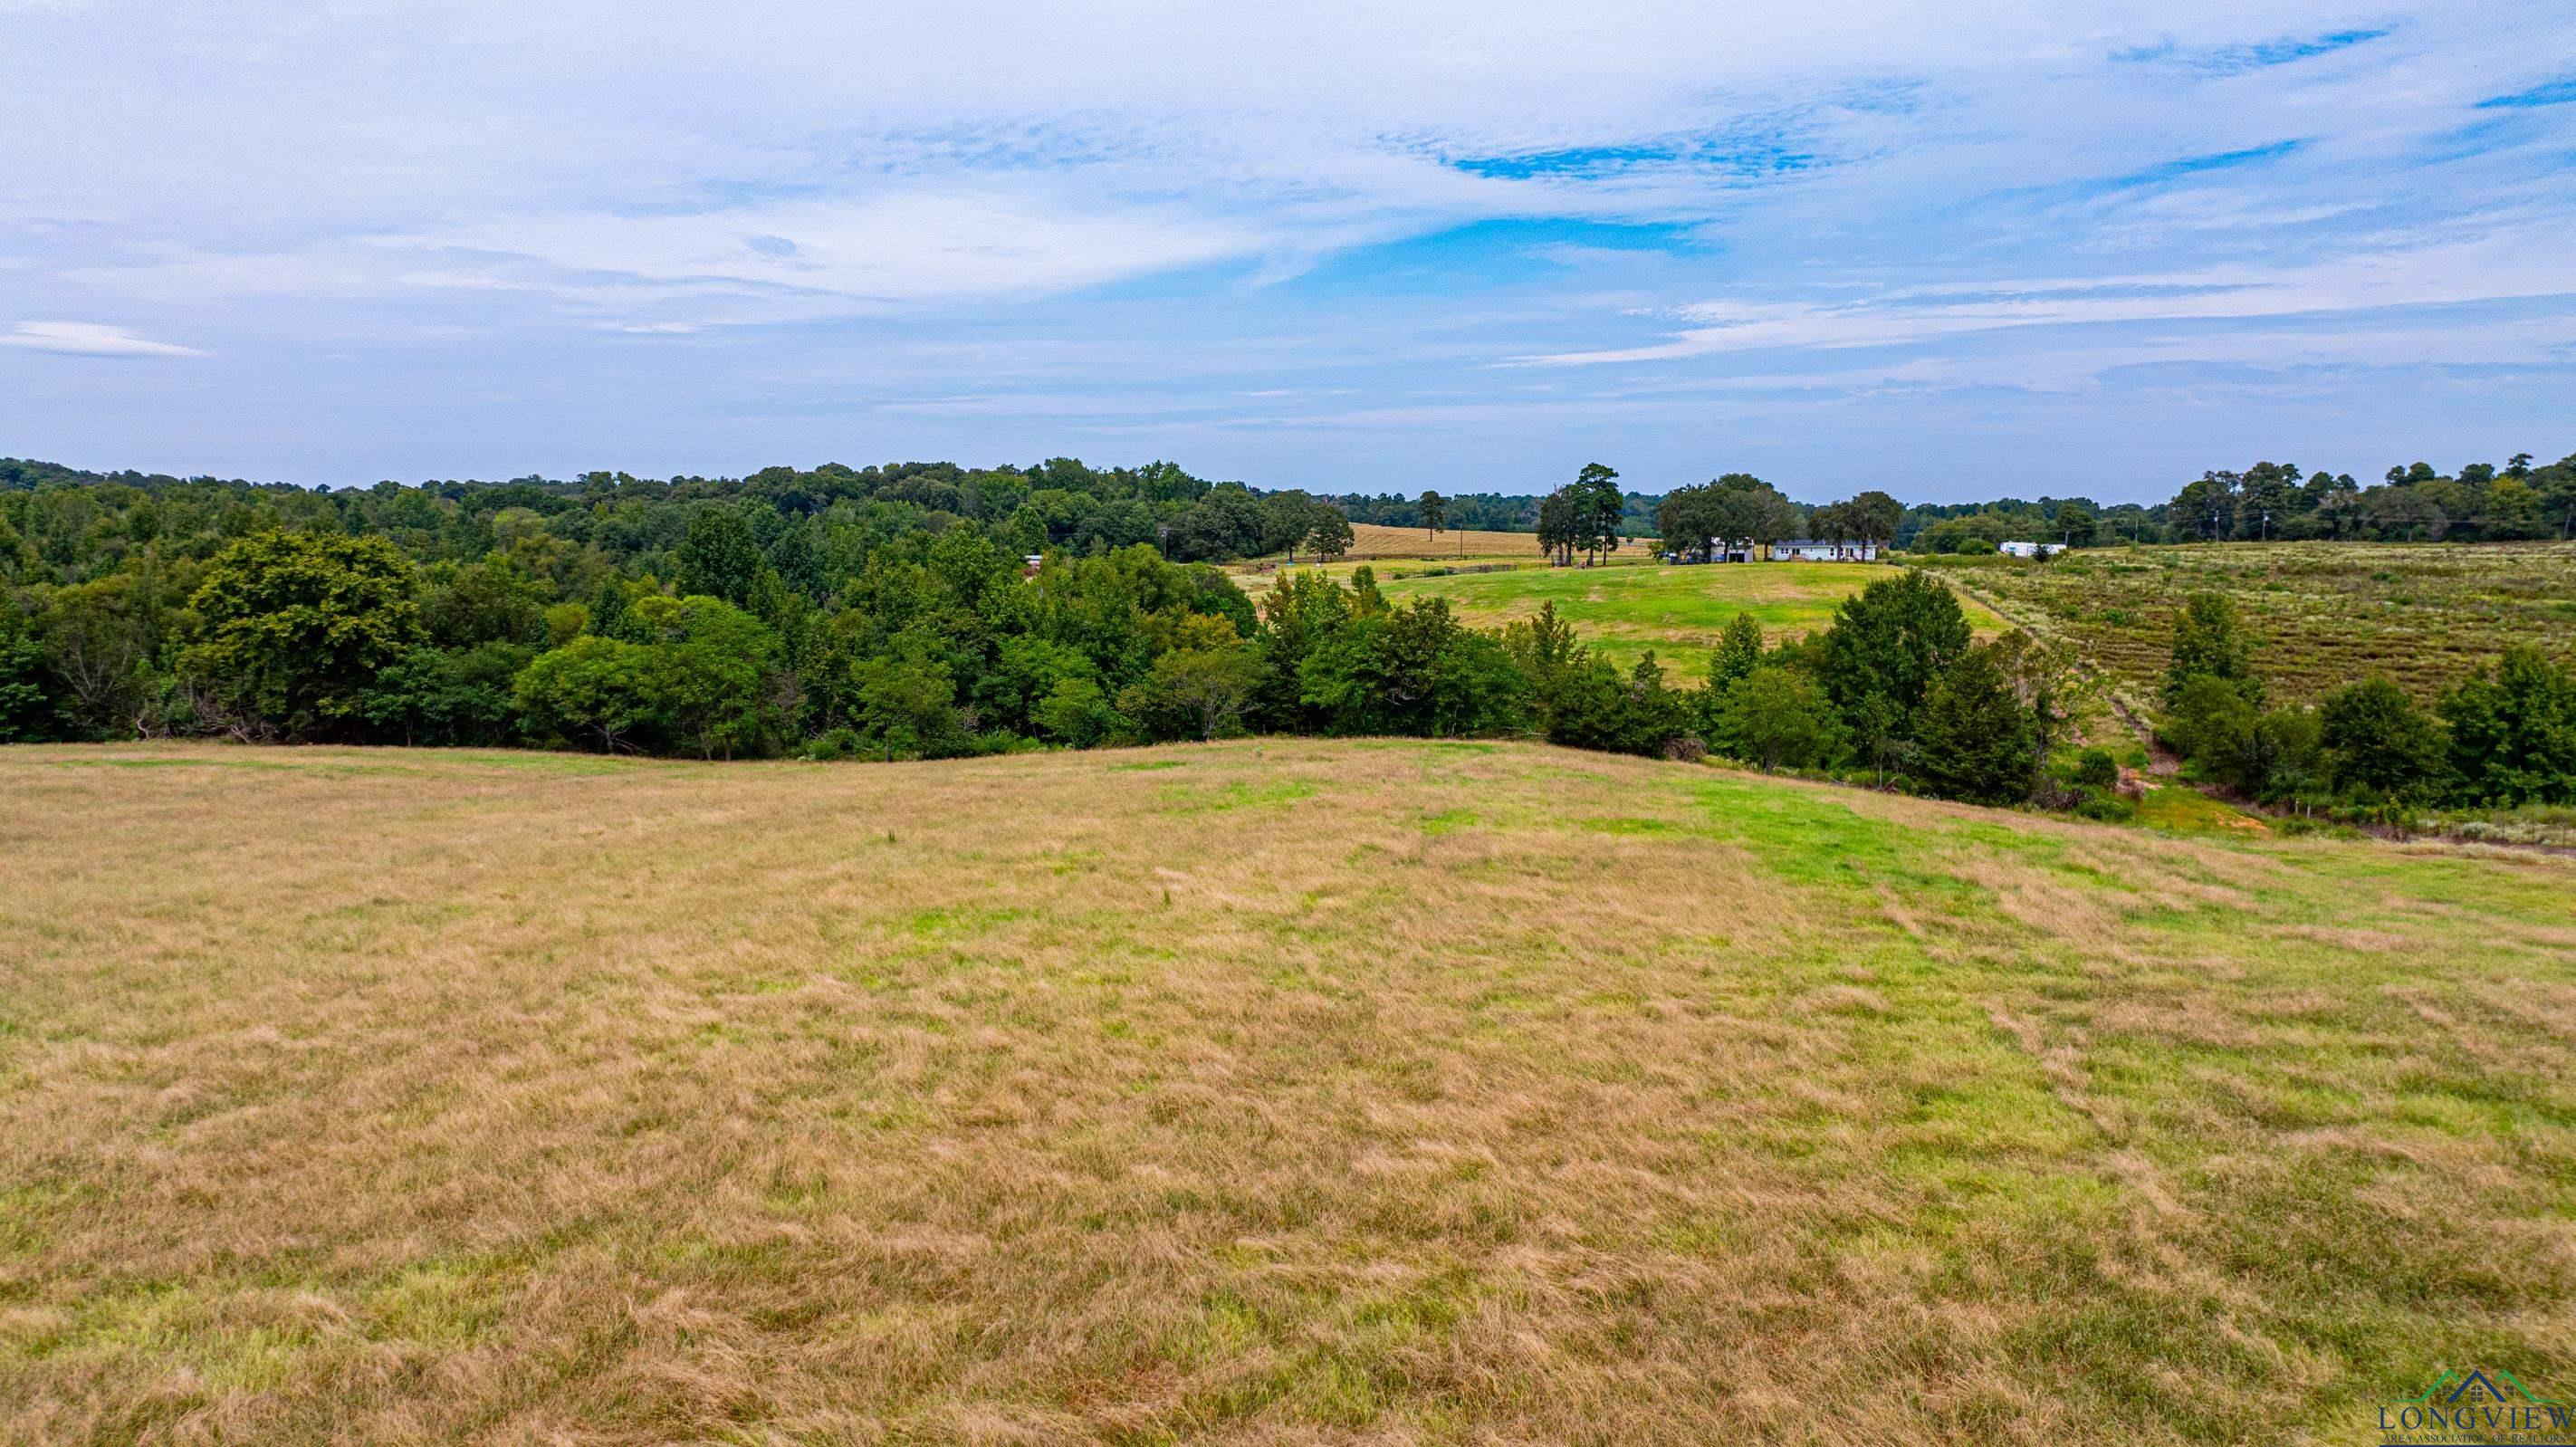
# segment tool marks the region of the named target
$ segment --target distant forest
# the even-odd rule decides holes
[[[625,562],[644,561],[676,543],[677,505],[727,502],[787,518],[866,515],[880,527],[918,526],[937,531],[960,519],[980,523],[997,544],[1035,554],[1053,548],[1088,555],[1145,542],[1173,561],[1228,561],[1308,548],[1325,506],[1349,522],[1422,528],[1429,497],[1444,529],[1540,533],[1549,496],[1493,493],[1322,494],[1201,480],[1169,462],[1097,470],[1071,458],[977,470],[945,462],[765,469],[742,478],[675,476],[664,481],[596,471],[567,481],[528,476],[503,482],[443,481],[328,491],[214,478],[83,471],[45,462],[0,458],[0,493],[106,486],[318,499],[353,532],[399,512],[420,527],[418,495],[447,502],[470,551],[478,522],[515,507],[543,515],[555,534],[598,543]],[[2389,467],[2380,483],[2265,461],[2241,470],[2209,470],[2163,504],[2102,504],[2083,496],[1903,505],[1888,545],[1943,554],[2019,538],[2081,546],[2225,540],[2501,541],[2576,537],[2576,454],[2542,466],[2522,452],[2502,463],[2470,463],[2447,475],[2424,462]],[[1666,494],[1623,492],[1615,530],[1623,538],[1656,537]],[[1778,536],[1804,535],[1815,510],[1780,497]],[[0,525],[27,539],[31,512],[0,509]],[[0,532],[0,577],[14,577],[11,532]],[[1760,481],[1730,472],[1710,487]],[[300,520],[321,514],[287,503]]]
[[[1977,644],[1949,589],[1910,571],[1870,584],[1819,635],[1770,646],[1750,617],[1737,619],[1701,688],[1675,689],[1651,655],[1624,672],[1591,653],[1553,613],[1491,633],[1461,625],[1436,596],[1393,605],[1365,571],[1345,582],[1299,573],[1256,606],[1216,563],[1283,552],[1346,552],[1354,521],[1513,529],[1564,563],[1597,560],[1631,536],[1865,539],[1971,553],[2015,537],[2099,544],[2195,537],[2493,539],[2562,536],[2576,520],[2576,458],[2536,469],[2522,456],[2502,468],[2400,469],[2374,487],[2268,464],[2193,480],[2170,505],[2102,508],[2082,498],[1909,508],[1882,491],[1810,508],[1741,472],[1653,497],[1627,493],[1600,463],[1546,497],[1327,498],[1200,479],[1169,463],[1099,470],[1069,459],[981,470],[940,463],[765,470],[743,478],[640,479],[620,473],[327,490],[0,462],[0,742],[174,735],[446,745],[530,745],[715,757],[914,758],[1262,733],[1534,736],[1576,746],[1689,758],[1703,751],[1982,802],[2103,806],[2102,758],[2072,759],[2063,747],[2075,659],[2021,633]],[[2429,796],[2565,799],[2576,772],[2494,782],[2475,759],[2403,775]],[[2525,659],[2508,692],[2576,716],[2566,679]],[[2350,783],[2331,760],[2360,754],[2330,728],[2317,744],[2337,798]]]
[[[1874,539],[1912,551],[1953,553],[2011,540],[2054,541],[2077,547],[2220,540],[2499,541],[2576,537],[2576,454],[2538,467],[2530,454],[2515,454],[2505,464],[2471,463],[2448,475],[2423,462],[2389,468],[2381,482],[2364,486],[2348,474],[2308,473],[2296,465],[2259,462],[2241,471],[2212,470],[2185,485],[2167,503],[2104,505],[2084,496],[1905,506],[1892,536]],[[1537,532],[1545,497],[1466,494],[1444,499],[1447,527]],[[1421,527],[1419,502],[1393,495],[1329,497],[1356,522]],[[1620,532],[1629,537],[1658,535],[1657,510],[1670,494],[1626,493]],[[1805,532],[1815,510],[1792,504],[1781,537]],[[1721,487],[1744,474],[1730,474],[1710,485]]]
[[[1214,561],[1284,548],[1348,549],[1352,522],[1332,501],[1200,480],[1169,464],[1106,471],[1055,459],[1028,469],[967,470],[944,464],[764,471],[743,479],[584,477],[322,491],[231,481],[81,474],[36,463],[0,463],[0,742],[192,735],[251,740],[538,746],[705,757],[926,758],[1260,733],[1535,737],[1574,747],[1835,771],[1950,798],[2066,803],[2062,655],[2023,637],[1978,645],[1951,590],[1921,574],[1889,571],[1816,637],[1772,647],[1749,616],[1732,624],[1703,686],[1675,688],[1651,654],[1624,669],[1591,652],[1552,611],[1494,632],[1462,625],[1439,597],[1389,601],[1365,568],[1347,581],[1298,572],[1255,604]],[[1809,513],[1756,479],[1735,475],[1658,499],[1659,512],[1767,532],[1826,519],[1883,530],[1901,509],[1883,494]],[[1633,514],[1612,469],[1598,465],[1537,506],[1534,537],[1567,559],[1609,552]]]

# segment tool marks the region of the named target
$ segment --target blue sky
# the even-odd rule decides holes
[[[1833,6],[1480,4],[739,6],[689,19],[584,3],[162,5],[0,0],[0,455],[339,484],[538,472],[741,473],[773,462],[1171,458],[1204,475],[1333,490],[1544,490],[1598,459],[1649,491],[1750,469],[1813,501],[1872,486],[1928,501],[2050,493],[2154,501],[2203,469],[2269,458],[2357,473],[2576,450],[2576,16],[2566,4],[1843,3]]]

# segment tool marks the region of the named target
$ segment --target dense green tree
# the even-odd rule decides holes
[[[2207,541],[2222,540],[2233,535],[2236,525],[2239,475],[2229,472],[2212,471],[2182,488],[2167,508],[2176,528],[2186,537]]]
[[[114,573],[43,591],[37,621],[44,667],[55,686],[55,706],[64,733],[75,738],[129,737],[154,731],[165,721],[161,715],[167,697],[155,667],[176,620],[165,576],[156,571]]]
[[[1557,566],[1569,566],[1581,538],[1577,501],[1571,487],[1560,487],[1542,498],[1536,511],[1535,537],[1539,550]]]
[[[1171,517],[1164,549],[1171,558],[1184,561],[1216,561],[1250,555],[1261,549],[1266,533],[1266,521],[1261,501],[1239,483],[1219,484],[1193,505]],[[1309,539],[1318,519],[1309,516]]]
[[[1766,772],[1781,768],[1807,768],[1829,763],[1837,751],[1842,730],[1833,706],[1815,682],[1801,671],[1775,664],[1762,664],[1734,680],[1724,689],[1716,720],[1714,744],[1727,755],[1753,763]]]
[[[1239,733],[1261,678],[1261,664],[1253,649],[1229,638],[1225,641],[1172,649],[1157,655],[1146,679],[1121,698],[1122,712],[1135,720],[1149,739],[1191,738],[1206,741]]]
[[[514,682],[538,653],[535,648],[503,642],[486,642],[464,650],[417,646],[379,673],[361,697],[359,711],[378,738],[407,745],[495,746],[509,742],[520,727],[520,706]]]
[[[794,718],[796,701],[792,678],[782,670],[777,639],[758,619],[718,597],[692,596],[674,600],[659,595],[640,600],[634,610],[656,637],[652,650],[654,692],[670,750],[708,757],[764,756],[784,748]]]
[[[1846,720],[1859,729],[1864,723],[1891,740],[1908,740],[1934,681],[1970,648],[1971,630],[1954,594],[1942,582],[1918,570],[1871,582],[1862,592],[1845,600],[1820,641],[1816,663],[1819,683]]]
[[[0,744],[36,741],[53,737],[58,723],[43,668],[43,649],[14,610],[0,596]]]
[[[1485,732],[1508,726],[1520,715],[1519,679],[1502,644],[1495,637],[1459,626],[1444,598],[1418,598],[1403,606],[1356,610],[1303,664],[1304,701],[1319,711],[1329,731],[1345,734],[1410,734],[1444,736]]]
[[[1268,493],[1260,499],[1262,534],[1258,549],[1259,554],[1285,553],[1292,565],[1314,529],[1317,509],[1329,507],[1301,489]]]
[[[1893,543],[1902,525],[1904,506],[1884,491],[1866,490],[1855,495],[1845,506],[1853,537],[1886,546]]]
[[[1710,657],[1707,676],[1690,699],[1690,713],[1702,740],[1715,743],[1722,731],[1722,719],[1727,695],[1733,685],[1763,663],[1765,641],[1762,627],[1747,613],[1739,612],[1722,631]]]
[[[1587,567],[1619,547],[1626,499],[1616,483],[1618,472],[1602,463],[1587,463],[1567,492],[1571,510],[1572,548],[1584,553]]]
[[[2099,525],[2098,515],[2094,508],[2083,502],[2070,500],[2059,505],[2055,519],[2055,530],[2058,540],[2072,547],[2088,547],[2094,543]]]
[[[2170,657],[2162,691],[2170,706],[2190,680],[2201,677],[2216,678],[2239,687],[2251,703],[2260,703],[2260,690],[2250,671],[2251,646],[2240,623],[2233,600],[2221,593],[2199,592],[2189,595],[2176,618]]]
[[[1338,510],[1327,505],[1320,505],[1312,514],[1306,540],[1308,548],[1317,555],[1328,560],[1337,558],[1351,550],[1354,540],[1354,532],[1348,518]]]
[[[721,599],[698,594],[678,599],[652,592],[635,599],[626,613],[624,638],[584,635],[535,657],[517,677],[515,699],[535,729],[612,750],[639,749],[729,758],[773,753],[785,746],[793,728],[797,704],[793,678],[782,668],[777,640],[757,619]],[[405,670],[395,676],[404,687],[381,692],[375,702],[386,726],[435,727],[436,711],[422,703],[444,679],[436,672]]]
[[[2158,726],[2162,734],[2183,757],[2208,762],[2222,779],[2231,777],[2235,769],[2231,761],[2240,756],[2250,738],[2259,710],[2237,681],[2208,674],[2194,674],[2169,694],[2170,703]]]
[[[1546,600],[1535,617],[1507,625],[1502,636],[1505,652],[1527,689],[1527,703],[1537,730],[1551,739],[1558,737],[1555,719],[1559,702],[1573,686],[1574,675],[1586,664],[1587,652],[1575,637],[1570,625],[1557,614],[1552,600]]]
[[[680,585],[689,593],[713,597],[737,606],[748,605],[765,559],[750,526],[741,513],[729,507],[711,506],[700,509],[691,519],[677,555]]]
[[[1760,624],[1748,613],[1739,611],[1721,632],[1710,658],[1710,681],[1721,686],[1750,674],[1761,661],[1765,644],[1765,636]]]
[[[955,710],[955,683],[946,665],[941,661],[895,655],[863,659],[855,665],[855,695],[862,727],[884,759],[937,756],[959,750],[962,731]]]
[[[2279,537],[2307,504],[2300,486],[2301,471],[2298,467],[2264,461],[2248,469],[2239,480],[2236,502],[2237,536],[2265,542]]]
[[[1416,502],[1420,518],[1428,536],[1434,538],[1444,528],[1446,520],[1446,500],[1437,490],[1425,489]]]
[[[2305,795],[2326,782],[2322,719],[2314,710],[2302,708],[2274,708],[2257,716],[2249,743],[2237,765],[2237,786],[2268,801]]]
[[[1251,706],[1255,720],[1264,727],[1287,732],[1306,732],[1321,728],[1325,721],[1320,712],[1306,701],[1303,669],[1307,659],[1336,633],[1353,611],[1351,592],[1321,573],[1301,573],[1285,576],[1262,602],[1262,623],[1254,644],[1260,667]]]
[[[636,748],[636,735],[655,729],[658,711],[650,648],[621,639],[586,635],[534,659],[515,677],[515,700],[541,736],[550,735],[577,742],[595,742],[603,752],[618,752]]]
[[[816,542],[816,528],[809,520],[798,519],[782,529],[766,550],[768,566],[786,587],[811,600],[820,601],[829,594],[829,580],[825,560]],[[1016,489],[1021,496],[1025,494],[1025,487]]]
[[[1917,730],[1912,773],[1931,793],[1971,802],[2000,805],[2022,802],[2030,796],[2040,760],[2032,711],[2015,692],[2002,650],[1992,643],[1970,648],[1935,676],[1927,692]]]
[[[2269,800],[2307,793],[2325,782],[2322,718],[2314,710],[2285,708],[2261,710],[2242,681],[2202,673],[2191,677],[2178,692],[2162,726],[2166,737],[2208,778],[2254,797]]]
[[[2077,788],[2105,794],[2117,787],[2119,780],[2119,765],[2114,756],[2106,749],[2096,746],[2081,750],[2070,780]]]
[[[1670,755],[1693,730],[1688,696],[1671,687],[1652,650],[1646,651],[1631,671],[1624,697],[1623,751],[1649,755]]]
[[[2445,745],[2437,725],[2397,684],[2375,675],[2328,694],[2320,705],[2323,745],[2333,786],[2340,791],[2364,793],[2392,799],[2426,799],[2441,793]]]
[[[181,670],[228,729],[239,734],[307,737],[331,731],[356,717],[362,696],[379,671],[399,660],[422,633],[413,566],[392,544],[380,538],[269,531],[238,540],[214,557],[190,602],[202,629],[182,657]]]
[[[1030,710],[1030,721],[1047,737],[1076,748],[1086,748],[1123,733],[1129,725],[1094,678],[1079,676],[1062,677]]]
[[[1729,524],[1721,499],[1711,487],[1694,485],[1675,489],[1660,500],[1656,513],[1657,532],[1665,550],[1686,561],[1705,562],[1712,558],[1714,547],[1713,540],[1727,535],[1723,531]]]
[[[2533,646],[2518,645],[2507,650],[2492,672],[2484,672],[2441,695],[2436,709],[2448,726],[2450,761],[2462,796],[2473,804],[2576,803],[2576,679]]]
[[[546,594],[534,581],[497,556],[471,564],[440,564],[426,571],[421,599],[421,617],[429,639],[442,648],[467,649],[486,643],[535,644],[543,639]]]

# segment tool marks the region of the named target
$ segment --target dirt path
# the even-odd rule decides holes
[[[2104,696],[2115,715],[2138,739],[2149,755],[2148,773],[2163,778],[2170,778],[2180,774],[2181,758],[2156,735],[2153,729],[2131,711],[2118,696],[2106,692]]]

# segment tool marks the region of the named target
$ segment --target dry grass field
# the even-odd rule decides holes
[[[2141,697],[2168,662],[2174,614],[2191,591],[2218,591],[2233,597],[2256,644],[2256,665],[2284,700],[2304,701],[2373,672],[2387,675],[2425,698],[2490,664],[2508,643],[2531,642],[2576,662],[2576,544],[2248,544],[2091,549],[2042,563],[1937,559],[1941,573],[2014,619],[2070,640],[2117,682]]]
[[[1539,555],[1535,534],[1473,530],[1444,530],[1432,535],[1419,528],[1400,528],[1377,524],[1353,523],[1353,548],[1347,556],[1357,559],[1499,559],[1510,560],[1537,559]]]
[[[1534,533],[1447,528],[1433,535],[1422,529],[1354,522],[1352,549],[1341,555],[1344,572],[1353,563],[1399,561],[1544,563]],[[1631,561],[1652,556],[1654,539],[1625,539],[1616,560]],[[1240,568],[1256,575],[1283,561],[1278,554]]]
[[[40,1443],[2375,1443],[2375,1411],[2453,1368],[2504,1368],[2548,1397],[2576,1391],[2576,860],[2354,842],[2178,838],[1536,746],[1250,741],[1216,746],[905,765],[690,765],[542,755],[148,746],[0,749],[0,1441]]]

